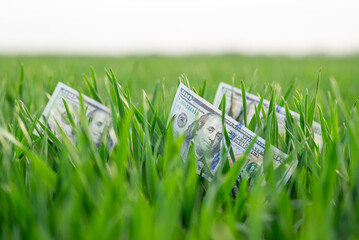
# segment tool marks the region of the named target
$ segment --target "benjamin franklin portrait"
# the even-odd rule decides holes
[[[195,153],[199,168],[201,169],[204,167],[212,172],[216,169],[220,158],[220,151],[223,137],[222,128],[222,124],[220,115],[213,113],[209,113],[203,115],[197,120],[192,123],[188,128],[185,140],[181,148],[181,154],[183,159],[186,159],[191,142],[193,142],[195,149]]]
[[[98,147],[102,144],[101,143],[103,133],[106,124],[108,124],[110,120],[109,117],[108,113],[99,109],[94,110],[88,114],[90,134],[97,148]],[[110,123],[109,126],[110,128]]]

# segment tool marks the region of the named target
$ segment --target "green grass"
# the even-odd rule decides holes
[[[171,239],[195,238],[208,239],[264,239],[349,239],[359,237],[359,140],[359,116],[356,101],[359,89],[359,56],[337,58],[323,57],[292,58],[282,57],[253,57],[226,55],[221,56],[163,57],[158,56],[113,58],[107,57],[0,57],[0,237],[5,238],[51,238],[66,239],[70,238]],[[276,134],[276,119],[273,110],[265,118],[261,136],[290,155],[289,159],[297,159],[299,163],[289,183],[276,185],[281,169],[273,170],[268,162],[271,156],[265,155],[264,176],[259,176],[250,184],[245,180],[239,184],[237,197],[231,196],[231,190],[240,167],[240,162],[230,169],[224,163],[223,170],[209,183],[197,175],[193,153],[185,163],[180,157],[181,139],[174,139],[171,129],[165,126],[179,77],[183,72],[188,77],[190,85],[211,102],[219,81],[234,82],[235,86],[243,88],[271,100],[273,104],[280,101],[295,80],[294,91],[289,95],[285,105],[301,114],[300,124],[287,120],[287,135],[283,137]],[[91,143],[84,117],[75,131],[79,140],[75,148],[66,137],[60,142],[49,132],[40,137],[31,134],[47,102],[46,92],[51,94],[59,80],[91,97],[101,99],[112,109],[115,130],[119,142],[110,154],[104,144],[98,151]],[[312,117],[322,125],[323,148],[320,152],[313,143],[311,127]],[[316,95],[317,74],[321,67],[322,71],[318,94]],[[91,65],[95,72],[97,91],[92,80]],[[88,87],[83,75],[88,76],[90,87]],[[204,79],[207,83],[203,89]]]

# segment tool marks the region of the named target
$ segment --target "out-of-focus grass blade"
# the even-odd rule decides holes
[[[95,72],[94,67],[91,66],[90,70],[91,72],[91,76],[93,84],[93,87],[96,93],[98,91],[96,79],[96,75]]]
[[[348,134],[349,132],[349,146],[350,152],[352,156],[359,156],[359,143],[357,140],[359,133],[358,129],[359,129],[358,121],[353,120],[355,121],[350,122]],[[351,167],[352,177],[349,181],[351,185],[351,188],[356,192],[359,187],[359,162],[358,160],[352,162]],[[323,127],[322,130],[323,132]]]
[[[96,86],[92,86],[87,76],[85,75],[83,75],[83,77],[89,90],[91,94],[91,97],[95,99],[97,101],[103,104],[104,103],[103,101],[97,93],[97,91],[95,87]]]
[[[166,128],[164,124],[160,118],[156,118],[156,121],[162,134],[165,135],[166,131]],[[155,113],[155,111],[156,111],[151,102],[148,98],[146,94],[145,93],[145,97],[147,102],[150,107],[151,111],[151,113]]]
[[[288,105],[285,101],[286,121],[285,119],[286,133],[286,144],[288,147],[289,152],[291,149],[292,151],[291,147],[295,147],[290,144],[293,138],[294,126],[294,121],[289,109]]]
[[[338,127],[337,105],[331,104],[331,110],[330,108],[331,114],[330,124],[331,128],[331,137],[334,143],[335,142],[339,141],[339,139],[340,139]]]
[[[24,135],[25,139],[26,139],[28,144],[31,146],[32,142],[30,137],[27,131],[24,123],[19,116],[18,118],[17,116],[17,120],[19,124],[19,126],[21,130]],[[20,142],[22,142],[21,140]]]
[[[247,128],[253,132],[255,132],[256,127],[257,123],[257,119],[255,115],[254,115],[250,121],[248,126]],[[257,111],[257,109],[255,105],[254,108],[255,106],[255,111]]]
[[[163,159],[162,166],[158,166],[163,170],[163,175],[168,174],[169,171],[167,171],[171,162],[172,161],[177,158],[181,158],[180,151],[184,136],[175,139],[172,126],[173,117],[169,122],[169,126],[167,130],[164,146],[164,155]],[[190,150],[187,158],[182,160],[190,161],[188,160],[191,159]],[[192,148],[189,149],[191,150]]]
[[[330,143],[328,142],[330,137],[328,133],[328,128],[325,120],[321,109],[319,105],[318,107],[319,117],[320,119],[321,129],[323,145],[327,143]]]
[[[199,88],[198,94],[200,97],[204,98],[204,94],[206,89],[207,80],[204,80],[203,83],[202,87]]]
[[[144,120],[145,124],[142,125],[144,129],[144,153],[145,161],[146,181],[148,189],[149,196],[151,201],[154,201],[158,187],[159,179],[157,171],[156,162],[155,158],[152,152],[152,148],[148,130],[147,123],[146,113],[144,113]],[[143,90],[143,101],[144,111],[147,111],[148,108],[147,103],[145,99],[145,93]]]
[[[153,105],[155,104],[157,99],[158,89],[160,84],[158,80],[155,85],[155,87],[152,95],[151,104]]]
[[[276,108],[275,103],[275,90],[274,88],[271,92],[270,102],[268,110],[268,114],[267,112],[268,115],[277,109],[274,108]]]
[[[318,92],[319,88],[319,86],[321,75],[321,67],[318,73],[316,88],[315,96],[314,97],[310,104],[307,115],[307,122],[309,125],[310,126],[312,125],[314,118],[315,109],[316,105]]]
[[[38,122],[37,122],[46,133],[49,137],[51,140],[52,141],[58,145],[61,145],[61,142],[51,130],[40,121],[38,119]]]
[[[228,114],[229,116],[234,117],[233,114],[233,109],[232,111],[233,107],[234,101],[233,102],[234,92],[234,88],[233,84],[234,86],[233,77],[232,79],[232,85],[230,102],[230,106]]]
[[[258,68],[256,68],[253,73],[251,77],[250,78],[249,82],[250,84],[248,88],[247,87],[248,92],[252,92],[254,84],[258,81]],[[232,81],[234,82],[234,75],[233,73]]]
[[[151,124],[150,134],[153,135],[156,125],[158,113],[158,109],[156,106],[156,108],[153,115],[151,122],[150,126]]]
[[[185,164],[185,173],[184,177],[185,181],[184,196],[183,204],[184,212],[184,225],[188,227],[191,223],[191,220],[192,216],[196,214],[195,209],[196,199],[198,196],[199,191],[198,190],[198,176],[196,170],[196,160],[193,148],[190,148]],[[180,147],[180,146],[177,142],[178,146],[176,148],[179,153]],[[171,149],[167,150],[171,151]]]
[[[114,89],[117,103],[117,105],[121,118],[123,118],[125,114],[125,109],[123,101],[121,99],[116,79],[112,70],[110,69],[108,72],[106,69],[106,74],[108,79],[109,79],[112,84],[113,88]]]
[[[275,183],[273,177],[273,171],[274,171],[273,167],[271,143],[273,131],[272,128],[274,122],[273,119],[273,114],[275,114],[273,110],[269,113],[269,114],[267,123],[264,134],[265,134],[265,149],[263,159],[263,169],[266,182],[273,186]],[[274,101],[272,98],[270,102]]]
[[[189,81],[186,75],[185,74],[181,74],[179,77],[179,82],[183,84],[190,89],[191,89]]]
[[[18,92],[20,98],[22,98],[23,90],[24,74],[24,64],[21,64],[20,67],[20,72],[18,86],[17,88]]]
[[[115,133],[117,133],[117,135],[120,131],[119,126],[119,122],[117,116],[117,115],[114,104],[113,102],[110,102],[111,113],[112,123]]]
[[[42,134],[39,129],[38,130],[37,124],[33,124],[36,123],[37,123],[38,119],[41,117],[41,113],[38,113],[36,117],[35,118],[35,119],[32,117],[29,111],[24,103],[20,100],[18,100],[20,109],[21,112],[28,117],[34,126],[34,128],[39,135],[40,136],[42,136]],[[29,131],[29,133],[33,133],[33,131]]]
[[[242,100],[243,114],[244,126],[247,127],[247,108],[246,95],[246,91],[245,86],[243,80],[241,82],[241,88]]]
[[[53,189],[54,189],[56,181],[56,175],[51,168],[50,168],[40,159],[32,152],[28,150],[28,148],[24,146],[11,134],[2,128],[0,128],[0,135],[7,139],[20,149],[21,149],[31,162],[37,174],[39,174],[46,184]]]
[[[270,137],[269,139],[271,144],[272,144],[277,147],[278,145],[278,138],[279,140],[278,134],[279,136],[278,129],[278,125],[276,115],[276,108],[275,93],[275,89],[273,89],[272,92],[269,106],[268,113],[267,123],[267,127],[271,127],[269,128],[271,132],[269,135]],[[270,121],[270,125],[269,123]]]
[[[285,94],[279,104],[281,106],[283,106],[288,99],[289,97],[292,93],[296,84],[297,78],[294,78],[291,82]]]
[[[258,105],[254,105],[255,113],[250,122],[248,126],[248,130],[249,129],[254,132],[255,132],[257,128],[261,128],[262,127],[262,123],[260,115],[260,111],[262,107],[262,102],[263,104],[264,97],[262,96],[259,101]]]
[[[65,99],[62,99],[65,109],[69,122],[72,127],[72,128],[76,128],[76,124],[71,112],[67,103]]]
[[[235,161],[233,150],[231,145],[231,141],[228,135],[228,134],[225,123],[225,119],[226,115],[225,110],[226,101],[225,98],[225,94],[222,98],[221,102],[223,102],[222,107],[222,117],[221,115],[222,121],[222,125],[223,133],[225,140],[226,146],[230,155],[234,162],[234,159]]]

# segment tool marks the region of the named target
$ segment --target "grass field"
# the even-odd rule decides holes
[[[181,239],[185,238],[202,239],[356,239],[359,235],[359,143],[356,139],[359,134],[359,116],[356,100],[359,96],[359,56],[337,58],[316,56],[301,58],[224,55],[219,56],[163,57],[158,56],[106,57],[58,57],[54,56],[32,57],[0,57],[0,237],[5,238],[51,238],[66,239],[70,238],[111,239]],[[191,87],[197,90],[201,88],[206,79],[206,88],[203,97],[211,102],[220,80],[239,87],[242,79],[247,91],[259,94],[279,103],[294,80],[295,88],[286,101],[291,109],[300,113],[302,118],[300,125],[288,119],[288,133],[283,138],[277,135],[273,126],[276,117],[270,113],[264,121],[265,130],[261,136],[300,162],[288,183],[276,186],[275,182],[282,177],[266,163],[263,176],[257,176],[252,185],[245,180],[239,183],[237,197],[232,197],[231,192],[237,173],[225,168],[210,184],[196,174],[194,156],[184,163],[179,155],[181,139],[173,139],[171,128],[164,128],[175,93],[179,77],[183,73],[188,77]],[[84,75],[88,76],[90,86],[97,86],[97,93],[107,106],[112,106],[118,143],[110,154],[104,144],[99,150],[95,149],[90,139],[86,126],[76,126],[78,145],[73,147],[65,138],[63,144],[48,132],[40,137],[32,135],[36,121],[48,101],[46,93],[51,94],[59,80],[89,96],[93,96],[84,79]],[[311,139],[313,117],[322,125],[323,148],[320,152]],[[318,94],[316,95],[317,77],[322,68]],[[150,101],[144,101],[142,88]],[[95,73],[95,84],[91,72],[92,66]],[[273,88],[275,98],[270,98]]]

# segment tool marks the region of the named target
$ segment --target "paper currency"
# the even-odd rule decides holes
[[[243,106],[242,95],[241,90],[230,85],[225,83],[221,82],[217,90],[213,104],[214,106],[219,107],[221,101],[224,94],[226,97],[226,113],[232,112],[232,117],[236,119],[243,124],[244,121],[243,116]],[[258,105],[260,101],[259,97],[255,95],[250,93],[246,93],[247,113],[247,123],[249,123],[255,113],[254,106]],[[276,106],[276,114],[278,125],[278,130],[279,134],[285,134],[285,125],[286,113],[285,108],[280,106]],[[322,144],[321,125],[317,122],[313,122],[314,138],[316,143],[321,150],[323,142]],[[263,100],[262,106],[267,113],[269,108],[270,103],[268,100]],[[291,114],[294,120],[299,121],[300,119],[300,115],[294,111],[290,111]]]
[[[181,149],[182,159],[186,159],[190,145],[193,143],[195,148],[195,153],[198,165],[197,173],[203,172],[205,177],[211,179],[219,166],[223,137],[221,118],[221,112],[217,108],[200,97],[182,84],[180,84],[177,91],[171,110],[169,119],[172,119],[174,133],[178,135],[185,135],[185,139]],[[252,132],[236,121],[227,115],[225,117],[225,126],[231,141],[232,146],[235,157],[234,161],[238,160],[245,151],[256,134]],[[265,141],[258,136],[251,150],[247,161],[241,171],[241,176],[249,177],[257,171],[262,163],[265,146]],[[274,167],[279,166],[288,156],[274,147],[271,147]]]
[[[44,124],[46,123],[48,128],[61,140],[61,136],[59,126],[64,131],[74,145],[76,142],[76,136],[68,120],[68,116],[63,101],[64,99],[67,104],[76,124],[78,123],[78,113],[80,108],[79,97],[79,93],[70,87],[60,82],[59,81],[51,97],[42,114],[40,121]],[[100,103],[84,95],[83,94],[84,105],[87,110],[86,115],[89,122],[89,128],[90,134],[95,145],[99,147],[103,138],[104,130],[107,129],[107,134],[112,148],[116,140],[115,134],[112,125],[111,113],[109,109]]]

